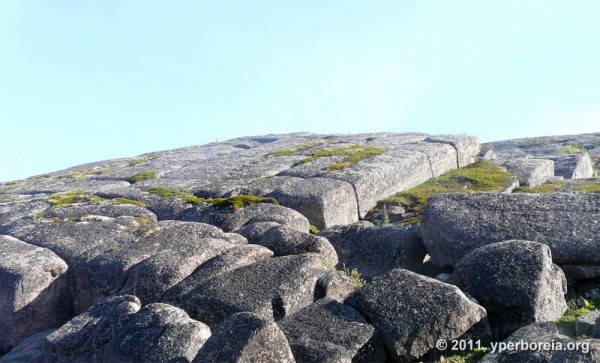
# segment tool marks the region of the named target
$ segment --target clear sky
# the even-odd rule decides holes
[[[241,136],[302,131],[345,133],[378,131],[444,133],[468,133],[485,142],[519,137],[600,132],[600,1],[522,1],[421,1],[353,1],[349,0],[287,1],[212,1],[0,0],[0,180],[6,181],[57,170],[82,163],[204,143]]]

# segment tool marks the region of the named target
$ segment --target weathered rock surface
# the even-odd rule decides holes
[[[141,306],[139,299],[133,296],[126,295],[107,298],[98,304],[88,309],[83,313],[73,318],[59,329],[48,335],[45,342],[46,350],[46,361],[51,362],[76,361],[103,361],[103,357],[105,345],[125,327]]]
[[[344,226],[338,226],[321,231],[319,235],[327,238],[336,250],[339,261],[339,267],[346,266],[350,269],[356,268],[361,273],[361,277],[368,279],[384,274],[393,269],[400,268],[414,271],[421,266],[426,254],[422,239],[417,235],[416,229],[409,229],[393,226],[377,227],[366,221],[363,221]]]
[[[574,154],[568,154],[549,157],[550,159],[554,161],[555,168],[554,173],[557,176],[561,176],[567,179],[579,179],[590,178],[594,175],[593,170],[593,164],[588,153],[576,153]]]
[[[214,328],[234,313],[246,311],[255,313],[268,318],[278,320],[310,304],[314,301],[315,288],[318,280],[326,271],[324,266],[326,261],[319,254],[304,254],[289,256],[277,257],[262,261],[230,271],[222,273],[210,279],[201,282],[185,296],[181,298],[179,306],[188,312],[190,316],[205,323]]]
[[[554,321],[561,317],[567,308],[564,296],[567,292],[566,280],[560,268],[552,263],[552,257],[548,246],[536,242],[513,240],[483,246],[468,253],[456,266],[452,280],[463,291],[473,296],[487,311],[489,320],[496,337],[503,339],[520,328],[535,322]]]
[[[320,254],[326,259],[328,263],[334,266],[338,263],[338,259],[336,251],[329,241],[325,238],[307,233],[303,233],[288,227],[277,225],[273,225],[268,222],[260,222],[247,225],[236,232],[247,238],[249,242],[255,244],[263,246],[273,251],[275,256],[282,256],[299,254],[312,252]]]
[[[576,340],[563,335],[559,334],[557,326],[554,322],[547,322],[543,323],[536,323],[523,327],[502,342],[508,344],[513,343],[513,349],[508,349],[502,352],[488,353],[479,363],[501,363],[556,362],[575,362],[579,363],[596,362],[600,361],[600,340],[592,339]],[[530,343],[536,343],[535,349],[530,346],[526,349],[522,346],[523,342]],[[582,344],[586,344],[587,348],[583,348]]]
[[[105,348],[103,358],[105,362],[162,362],[170,361],[175,362],[191,362],[202,346],[210,336],[211,332],[208,326],[198,321],[193,320],[182,310],[166,304],[153,303],[143,307],[132,317],[124,328],[114,337],[110,341]]]
[[[324,298],[279,321],[278,324],[289,342],[293,354],[297,362],[368,362],[383,361],[385,357],[382,341],[374,327],[368,323],[360,313],[351,307],[329,298]]]
[[[513,158],[501,164],[506,167],[509,172],[518,176],[522,185],[533,187],[539,186],[547,180],[555,175],[554,170],[554,161],[546,159],[522,158]]]
[[[587,314],[579,317],[575,321],[575,336],[579,337],[583,336],[588,337],[597,337],[593,335],[593,333],[595,328],[597,324],[596,323],[600,316],[600,310],[595,310]]]
[[[430,136],[425,139],[426,142],[441,143],[448,144],[454,147],[456,151],[458,167],[463,167],[473,163],[473,157],[481,150],[476,138],[465,135],[439,135],[437,136]]]
[[[346,302],[363,314],[382,334],[388,352],[394,359],[417,359],[433,348],[439,339],[447,340],[459,337],[472,326],[486,316],[485,309],[469,300],[457,287],[402,269],[395,269],[377,278],[348,297]]]
[[[182,216],[182,220],[189,221],[207,223],[218,227],[227,232],[232,232],[239,229],[248,224],[262,222],[275,222],[302,232],[308,232],[310,225],[307,219],[299,213],[291,209],[274,204],[266,203],[257,203],[243,208],[239,211],[235,211],[231,208],[217,208],[210,205],[203,205],[197,206],[189,210]]]
[[[46,337],[55,331],[57,329],[52,329],[34,334],[22,341],[7,354],[0,357],[0,363],[11,363],[40,362],[44,362],[45,352],[45,345]]]
[[[193,363],[216,362],[230,363],[239,362],[272,362],[291,363],[295,362],[286,337],[274,321],[262,316],[248,312],[240,312],[231,316],[216,330],[204,344],[195,357]]]
[[[551,250],[554,263],[559,265],[564,264],[587,265],[600,263],[600,226],[597,222],[600,218],[600,193],[546,193],[544,194],[512,194],[508,195],[486,194],[455,194],[437,195],[430,198],[424,213],[420,229],[426,248],[434,263],[438,265],[455,265],[465,254],[474,249],[489,244],[514,239],[530,240],[547,244]]]
[[[268,259],[273,256],[273,252],[267,248],[257,245],[249,244],[234,247],[211,259],[204,263],[186,278],[168,290],[163,297],[163,302],[174,305],[179,305],[182,299],[202,281],[207,280],[218,275],[241,267],[250,265],[256,262]]]
[[[68,268],[65,262],[50,250],[34,246],[9,236],[0,235],[0,355],[9,351],[22,340],[35,333],[59,326],[68,319],[68,286],[66,274]]]

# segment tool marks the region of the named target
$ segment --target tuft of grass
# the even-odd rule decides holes
[[[130,177],[127,181],[133,184],[144,181],[149,180],[156,179],[156,173],[151,171],[144,171]]]
[[[592,302],[580,297],[580,298],[567,301],[567,311],[556,322],[562,329],[567,335],[574,337],[576,329],[575,330],[576,319],[581,316],[586,315],[596,309],[596,305],[597,301]],[[580,302],[578,305],[578,301]]]
[[[132,159],[130,162],[131,165],[139,165],[143,164],[148,160],[144,158],[135,158],[137,159]]]
[[[310,225],[309,232],[311,234],[315,235],[319,233],[319,229],[315,226],[314,225]]]
[[[435,363],[442,363],[440,362],[449,363],[476,363],[480,361],[490,350],[489,348],[482,348],[480,349],[476,348],[471,351],[465,352],[458,352],[451,355],[447,356],[442,359],[436,361]]]
[[[278,150],[272,152],[267,154],[267,156],[271,156],[275,157],[280,156],[290,156],[308,149],[313,147],[324,143],[324,142],[320,140],[310,142],[296,145],[289,148]]]
[[[13,190],[18,188],[22,186],[22,183],[6,183],[8,184],[4,184],[0,185],[0,192],[4,192]]]
[[[197,205],[204,203],[211,204],[217,208],[221,208],[232,207],[235,212],[246,206],[258,203],[266,203],[279,204],[277,200],[273,198],[248,195],[239,195],[228,198],[214,198],[204,199],[196,196],[183,189],[178,190],[164,187],[152,187],[143,189],[145,191],[164,197],[177,197],[184,200],[185,202]]]
[[[227,199],[219,198],[207,200],[207,202],[211,203],[217,208],[232,207],[234,211],[240,210],[243,207],[258,203],[264,203],[279,204],[275,198],[269,197],[264,197],[248,195],[238,195]]]
[[[328,172],[332,172],[338,170],[342,170],[363,160],[372,156],[383,154],[386,150],[378,147],[367,147],[360,145],[353,145],[348,147],[335,149],[324,149],[316,151],[310,154],[304,159],[298,162],[297,165],[305,164],[316,160],[317,158],[335,156],[346,156],[346,158],[340,162],[331,165],[325,170]]]
[[[584,153],[588,151],[583,147],[578,146],[574,145],[565,145],[565,146],[559,149],[558,152],[559,153]]]
[[[361,275],[359,271],[355,268],[354,267],[351,271],[344,263],[343,267],[343,271],[350,279],[352,283],[356,288],[359,288],[363,287],[366,282],[365,280],[361,278]]]
[[[592,182],[588,182],[571,187],[572,191],[573,190],[592,193],[600,193],[600,182],[596,181]]]
[[[58,208],[69,206],[75,204],[98,204],[103,202],[107,200],[96,195],[84,192],[80,190],[73,190],[67,192],[61,193],[57,193],[50,195],[49,200],[53,207]]]
[[[503,168],[490,161],[484,160],[480,160],[475,163],[463,168],[452,170],[440,176],[431,179],[411,189],[396,194],[386,198],[379,202],[377,208],[382,208],[384,204],[401,205],[409,212],[417,213],[414,222],[417,223],[420,219],[420,215],[425,207],[429,198],[433,195],[444,193],[499,192],[505,189],[508,185],[512,175]]]

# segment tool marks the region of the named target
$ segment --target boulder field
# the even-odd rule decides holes
[[[382,133],[343,135],[295,134],[248,137],[127,158],[97,162],[18,181],[0,183],[0,362],[448,362],[600,362],[600,289],[600,182],[596,169],[600,160],[600,134],[544,137],[479,144],[475,138],[464,135],[430,135],[419,133]],[[492,349],[525,340],[577,347],[571,350]],[[493,178],[478,168],[480,164],[503,175],[490,191],[473,193]],[[461,341],[468,344],[452,350]]]

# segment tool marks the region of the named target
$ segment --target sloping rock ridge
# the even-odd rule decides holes
[[[600,183],[596,177],[600,154],[600,133],[504,141],[480,145],[475,138],[464,135],[430,135],[419,133],[383,133],[348,135],[294,134],[248,137],[84,165],[19,181],[0,183],[0,362],[42,361],[47,362],[216,362],[318,362],[453,361],[438,343],[464,339],[509,342],[544,328],[543,340],[577,341],[572,337],[547,325],[572,313],[572,307],[591,310],[595,301],[582,293],[600,286]],[[499,192],[473,193],[466,187],[458,193],[428,196],[418,212],[406,213],[405,206],[384,204],[381,221],[365,220],[387,198],[476,165],[475,160],[487,160],[512,178]],[[600,336],[596,313],[571,323],[580,336]],[[596,357],[600,340],[587,338],[591,350],[572,353],[548,353],[547,357]],[[530,359],[526,352],[489,353],[486,361],[501,361],[517,356]],[[474,354],[467,349],[455,354],[466,356]],[[566,300],[577,297],[581,307]]]

